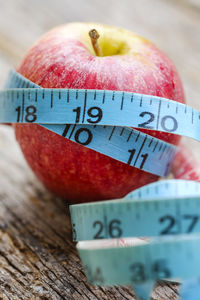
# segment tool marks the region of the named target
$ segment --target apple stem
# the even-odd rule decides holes
[[[91,40],[92,45],[96,55],[99,56],[103,56],[102,54],[102,50],[99,45],[98,42],[98,40],[100,36],[97,30],[95,29],[93,29],[89,31],[89,35]]]

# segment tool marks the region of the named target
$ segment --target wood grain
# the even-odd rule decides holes
[[[66,203],[50,194],[37,180],[27,165],[16,142],[12,128],[8,126],[0,125],[0,266],[0,299],[17,299],[38,299],[101,300],[136,299],[131,289],[127,287],[114,287],[108,288],[91,286],[87,282],[74,244],[71,240],[71,228],[68,207]],[[56,2],[52,0],[28,0],[0,0],[0,83],[2,87],[10,67],[19,63],[27,48],[46,31],[59,24],[74,21],[94,21],[111,24],[127,28],[140,34],[153,41],[170,56],[177,66],[184,83],[188,103],[198,109],[199,105],[200,85],[200,41],[199,37],[200,29],[200,5],[198,1],[192,0],[145,0],[135,1],[131,0],[121,1],[117,0],[103,1],[75,0],[71,1],[61,0]],[[160,282],[156,286],[152,295],[153,300],[178,299],[178,285]],[[198,155],[199,145],[190,141],[189,143],[195,154]]]

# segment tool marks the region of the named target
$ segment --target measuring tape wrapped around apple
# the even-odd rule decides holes
[[[200,213],[200,183],[190,180],[177,180],[173,179],[156,182],[135,190],[122,199],[74,205],[70,205],[74,241],[79,241],[77,246],[89,283],[100,285],[133,285],[137,296],[144,300],[148,299],[155,280],[162,279],[179,279],[183,280],[181,291],[182,299],[200,299],[198,278],[200,278]],[[0,123],[37,123],[49,130],[84,146],[104,154],[129,165],[159,176],[165,176],[169,174],[176,152],[176,147],[170,144],[131,128],[146,128],[186,136],[200,141],[200,112],[184,104],[158,97],[127,92],[81,89],[47,89],[41,88],[11,69],[4,91],[0,91]],[[146,237],[141,239],[135,237]]]

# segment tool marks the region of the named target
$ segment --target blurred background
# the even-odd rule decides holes
[[[174,62],[177,67],[184,84],[188,103],[192,105],[197,105],[200,92],[200,0],[139,0],[141,1],[127,0],[122,1],[118,0],[75,0],[71,1],[67,0],[29,0],[0,0],[0,84],[2,85],[7,75],[9,68],[18,64],[28,48],[43,34],[53,27],[63,23],[78,21],[87,21],[104,23],[126,28],[143,36],[155,43],[160,48],[167,53]]]
[[[200,0],[142,0],[138,1],[130,0],[75,0],[71,1],[67,0],[16,0],[0,0],[0,86],[2,87],[10,67],[17,66],[27,49],[44,33],[53,27],[63,23],[78,21],[91,21],[109,24],[126,28],[143,36],[155,43],[160,48],[170,57],[175,64],[183,81],[188,104],[199,109],[200,80]],[[195,142],[190,144],[198,147]]]

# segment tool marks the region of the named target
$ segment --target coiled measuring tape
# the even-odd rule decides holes
[[[162,99],[158,97],[149,97],[142,95],[131,93],[96,90],[52,89],[42,89],[15,72],[11,71],[8,81],[6,85],[10,89],[0,92],[0,122],[38,123],[48,129],[73,141],[135,167],[160,176],[164,176],[168,174],[174,157],[176,152],[176,147],[139,131],[121,126],[130,126],[133,119],[133,127],[158,129],[162,126],[165,131],[171,132],[174,131],[178,132],[178,121],[171,115],[162,114],[161,103]],[[169,106],[168,113],[175,108],[173,101],[163,99],[165,105]],[[147,112],[147,107],[151,107],[151,111],[157,110],[156,116],[151,112]],[[153,125],[150,125],[149,117],[154,120]],[[146,113],[148,121],[143,121]]]
[[[150,184],[132,192],[122,199],[75,205],[70,206],[74,240],[79,242],[77,247],[88,279],[92,284],[105,285],[127,284],[134,285],[135,292],[142,299],[147,300],[156,279],[179,278],[184,280],[182,286],[182,299],[199,300],[200,296],[195,294],[199,288],[197,279],[200,275],[200,213],[200,183],[192,181],[176,180],[168,180]],[[128,127],[156,130],[187,136],[200,141],[200,113],[186,105],[171,100],[158,97],[127,92],[74,89],[43,89],[12,70],[10,73],[4,90],[0,91],[0,123],[36,123],[66,138],[132,166],[157,175],[163,176],[168,174],[176,152],[176,147],[170,144]],[[146,238],[134,240],[133,236],[137,237],[141,236]],[[187,126],[184,125],[187,118]]]

